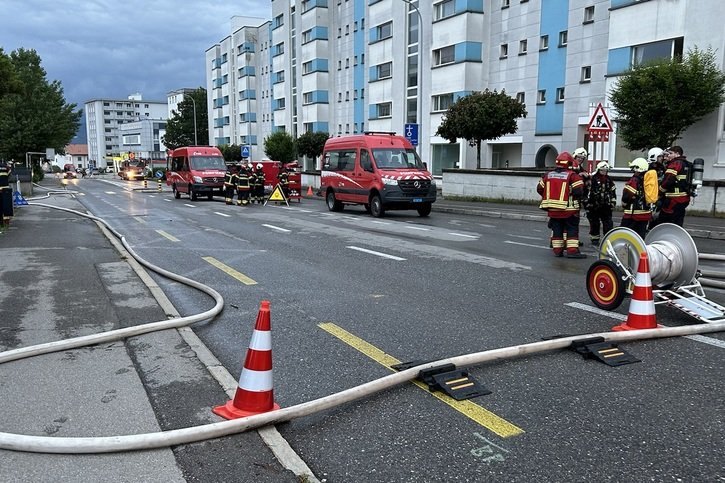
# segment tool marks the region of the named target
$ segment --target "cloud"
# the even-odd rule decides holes
[[[205,51],[231,33],[231,16],[240,15],[270,19],[272,2],[256,0],[219,0],[215,1],[129,0],[122,2],[115,0],[88,0],[81,2],[70,0],[0,0],[0,11],[4,20],[0,33],[0,46],[8,53],[19,48],[35,49],[40,56],[49,80],[58,80],[62,83],[67,101],[82,107],[85,101],[96,98],[126,98],[130,93],[141,92],[145,99],[165,101],[167,92],[180,88],[205,86],[206,72]]]

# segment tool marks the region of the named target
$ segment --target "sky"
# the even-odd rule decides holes
[[[125,0],[0,0],[0,45],[7,54],[19,48],[34,49],[39,54],[49,82],[57,79],[62,84],[66,101],[82,108],[85,101],[97,98],[124,98],[139,91],[145,100],[166,101],[167,92],[181,88],[206,87],[206,70],[205,51],[232,33],[231,18],[235,16],[258,17],[268,20],[271,16],[271,0]]]

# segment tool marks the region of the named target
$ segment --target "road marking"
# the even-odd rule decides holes
[[[382,221],[376,220],[372,220],[369,222],[377,224],[389,225],[391,223],[389,222]]]
[[[138,216],[135,216],[134,219],[140,223],[144,224],[148,223],[144,219]]]
[[[512,241],[508,240],[505,240],[504,243],[518,245],[544,249],[548,250],[551,248],[549,247],[548,247],[519,242]]]
[[[430,231],[430,229],[429,228],[406,225],[406,228],[414,230],[426,231]]]
[[[253,285],[257,284],[257,282],[238,271],[226,265],[212,257],[201,257],[206,261],[246,285]]]
[[[262,226],[275,230],[288,233],[292,231],[288,229],[286,229],[272,225],[266,224],[262,224]]]
[[[191,207],[191,208],[195,208],[196,206],[196,205],[184,203],[184,206]]]
[[[452,232],[447,233],[450,235],[462,237],[470,238],[474,239],[479,238],[480,235],[471,235],[458,233]]]
[[[458,401],[440,392],[429,392],[427,385],[414,379],[410,382],[422,389],[427,393],[438,399],[501,437],[505,438],[521,434],[525,431],[488,410],[469,400]],[[369,343],[345,330],[333,323],[328,322],[318,324],[319,327],[385,367],[393,371],[390,366],[401,363],[397,359]]]
[[[614,312],[610,312],[602,309],[577,302],[571,302],[564,305],[593,313],[621,321],[626,321],[627,317],[628,316]],[[700,335],[691,335],[687,336],[683,336],[684,338],[714,346],[720,348],[725,349],[725,341]],[[667,327],[669,326],[662,325],[662,327]]]
[[[169,199],[164,198],[164,201],[171,202],[171,200]]]
[[[383,253],[362,248],[353,246],[348,246],[345,248],[347,248],[362,252],[378,256],[399,261],[403,261],[407,259],[403,258]]]
[[[109,194],[111,194],[112,195],[117,193],[112,191],[107,191],[104,193]]]
[[[508,234],[505,236],[508,236],[518,238],[533,240],[540,241],[541,238],[540,237],[536,237],[519,235],[512,234]]]
[[[158,233],[164,237],[172,241],[173,242],[179,242],[180,240],[166,232],[161,230],[154,230]]]
[[[226,217],[230,217],[232,216],[224,213],[218,212],[214,211],[216,212],[212,212],[220,216]]]
[[[494,228],[497,226],[495,225],[479,223],[478,226],[479,226],[487,228]]]

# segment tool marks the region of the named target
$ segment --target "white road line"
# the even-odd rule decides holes
[[[497,226],[495,225],[479,223],[478,226],[489,228],[494,228]]]
[[[154,195],[149,195],[149,197],[153,198],[157,197]]]
[[[362,248],[353,246],[347,246],[346,248],[352,249],[358,251],[374,255],[381,257],[390,259],[398,261],[404,261],[407,259],[399,257],[383,253]]]
[[[191,208],[195,208],[196,206],[196,205],[184,203],[184,206],[191,207]]]
[[[389,222],[382,221],[376,220],[371,220],[370,223],[380,224],[387,225],[392,224]]]
[[[230,217],[232,216],[224,213],[218,212],[212,212],[220,216],[226,217]]]
[[[104,193],[109,194],[116,194],[116,192],[111,191],[107,191]]]
[[[551,248],[544,246],[536,245],[525,243],[507,240],[503,243],[518,245],[544,249],[548,250]]]
[[[565,303],[565,305],[593,313],[621,321],[626,321],[627,316],[619,313],[606,311],[602,309],[577,302]],[[725,341],[700,335],[683,336],[689,339],[695,341],[711,345],[716,347],[725,349]]]
[[[474,239],[479,238],[479,235],[471,235],[458,233],[452,232],[447,233],[450,235]]]
[[[506,236],[518,238],[533,240],[540,241],[541,239],[541,237],[536,237],[519,235],[511,234],[507,234]]]
[[[164,201],[171,202],[171,200],[169,199],[164,198]]]
[[[406,225],[406,228],[414,230],[426,231],[430,231],[430,229],[428,228],[414,226]]]
[[[272,225],[266,224],[262,224],[262,226],[275,230],[288,233],[292,231],[288,229],[286,229]]]

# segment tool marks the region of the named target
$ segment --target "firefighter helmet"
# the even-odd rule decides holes
[[[262,170],[263,169],[263,165],[260,163],[259,162],[256,166],[257,171],[258,170]]]
[[[664,151],[660,148],[656,147],[652,147],[648,152],[648,159],[649,163],[653,163],[657,161],[659,157],[663,155]]]
[[[640,157],[635,159],[629,163],[630,168],[635,172],[645,172],[649,169],[649,165],[645,159]]]
[[[582,147],[580,147],[575,150],[573,154],[574,157],[581,157],[585,159],[589,156],[588,155],[587,150]]]
[[[564,151],[558,155],[555,162],[557,166],[562,167],[568,168],[573,164],[574,160],[572,156],[569,152]]]
[[[597,164],[596,169],[599,170],[604,170],[608,171],[610,168],[609,164],[605,161],[601,161]]]

